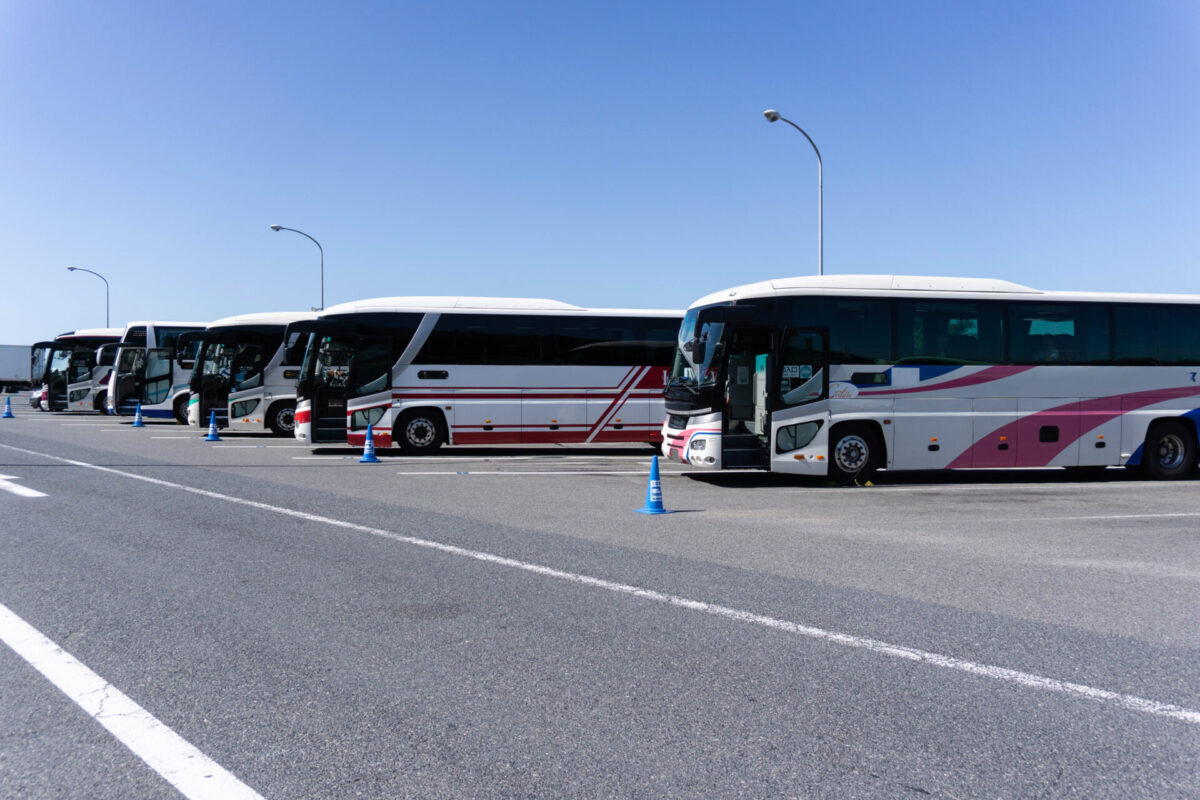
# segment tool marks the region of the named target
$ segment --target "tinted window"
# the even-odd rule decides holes
[[[675,318],[606,317],[579,316],[575,317],[546,317],[553,344],[552,363],[588,365],[642,366],[642,365],[670,367],[679,328],[679,320]]]
[[[645,365],[666,367],[670,365],[679,327],[678,318],[637,318],[586,316],[443,314],[415,360],[419,364],[494,364],[503,365],[554,364],[640,366]]]
[[[1019,364],[1101,364],[1110,362],[1109,310],[1107,305],[1094,304],[1015,303],[1009,306],[1009,333],[1010,361]]]
[[[830,358],[832,363],[884,364],[892,361],[892,329],[890,303],[885,300],[866,300],[831,298],[797,298],[792,305],[789,324],[798,327],[827,327],[830,331]]]
[[[174,349],[179,336],[186,332],[196,330],[196,328],[184,327],[157,327],[155,330],[156,342],[156,346],[162,348]]]
[[[1200,308],[1183,306],[1143,305],[1119,305],[1114,308],[1114,357],[1117,364],[1146,365],[1200,365]]]
[[[301,364],[304,359],[306,349],[309,337],[309,334],[297,331],[290,332],[286,344],[286,348],[282,363],[289,366]]]
[[[360,337],[351,360],[351,395],[358,396],[384,391],[390,387],[390,369],[395,360],[391,351],[391,337],[379,336],[377,337]]]
[[[1003,361],[1003,312],[1000,304],[988,303],[901,300],[896,304],[897,318],[896,353],[897,363],[958,363],[995,364]]]
[[[1200,308],[1192,307],[1176,306],[1174,307],[1161,307],[1158,311],[1158,357],[1161,364],[1168,365],[1200,365]]]
[[[479,364],[518,365],[543,363],[542,342],[545,332],[544,318],[535,316],[468,314],[442,314],[414,362],[420,364]]]
[[[137,326],[127,331],[122,341],[132,345],[143,346],[146,344],[147,334],[145,326]]]

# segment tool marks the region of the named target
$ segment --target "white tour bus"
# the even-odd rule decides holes
[[[663,416],[662,393],[682,312],[582,308],[551,300],[459,297],[395,297],[360,301],[330,307],[316,321],[299,323],[288,329],[310,333],[297,394],[296,437],[315,446],[336,443],[363,444],[368,424],[372,425],[377,447],[396,445],[413,454],[430,453],[443,444],[658,442]]]
[[[667,390],[663,453],[675,461],[716,469],[756,468],[850,480],[880,468],[899,470],[1060,466],[1093,469],[1124,464],[1159,479],[1187,477],[1198,465],[1197,427],[1200,411],[1200,296],[1045,292],[1006,282],[987,279],[851,275],[782,279],[737,287],[701,297],[686,313]]]
[[[106,402],[110,414],[133,415],[140,404],[143,417],[169,419],[173,417],[182,424],[187,424],[188,385],[191,375],[191,356],[176,361],[176,345],[180,336],[191,331],[201,330],[208,324],[203,322],[155,322],[140,321],[127,323],[108,386]]]
[[[295,388],[307,341],[298,331],[285,338],[288,324],[317,318],[316,312],[277,312],[240,315],[214,321],[203,330],[180,336],[177,361],[187,352],[191,341],[200,340],[191,375],[187,424],[204,427],[214,417],[218,427],[238,431],[261,432],[269,430],[278,435],[293,436],[296,399]]]
[[[45,411],[95,411],[104,409],[103,394],[106,380],[112,368],[112,344],[118,342],[123,332],[122,328],[96,328],[66,332],[53,340],[34,344],[31,351],[31,381],[35,384],[34,395],[38,399],[37,407]]]

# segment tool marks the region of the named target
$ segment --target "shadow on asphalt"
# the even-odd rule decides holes
[[[1125,483],[1142,479],[1137,472],[1118,467],[1105,469],[1044,468],[1019,470],[958,470],[879,472],[871,479],[874,486],[933,486],[1027,484],[1081,484]],[[798,487],[831,488],[842,486],[848,489],[859,488],[871,488],[838,483],[825,479],[748,470],[729,472],[713,472],[693,471],[684,473],[685,477],[699,482],[722,487]]]

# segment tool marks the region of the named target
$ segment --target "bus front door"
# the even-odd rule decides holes
[[[726,362],[722,443],[722,466],[728,469],[765,467],[769,460],[770,404],[771,389],[769,377],[774,373],[773,338],[774,328],[740,325],[726,333]]]
[[[141,381],[141,390],[140,395],[143,406],[157,405],[166,401],[170,396],[172,381],[172,363],[174,355],[173,350],[165,348],[152,348],[145,351],[144,371]]]
[[[110,395],[107,401],[116,413],[122,415],[133,415],[140,400],[140,382],[145,360],[145,348],[124,346],[119,351],[114,374],[110,379]]]
[[[67,391],[67,409],[71,411],[93,411],[92,405],[94,382],[94,373],[92,359],[82,353],[75,353],[71,361]]]
[[[313,384],[312,397],[312,418],[311,435],[313,444],[347,443],[347,410],[348,386],[354,343],[353,339],[327,336],[320,342]]]

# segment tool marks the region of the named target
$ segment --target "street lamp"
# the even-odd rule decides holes
[[[775,109],[768,109],[762,113],[767,121],[771,123],[781,120],[787,123],[803,134],[813,148],[817,158],[818,166],[818,274],[823,276],[823,198],[822,165],[820,153],[816,145],[806,132],[793,122],[783,117]]]
[[[106,320],[105,327],[109,327],[109,286],[108,282],[103,276],[96,272],[87,269],[67,266],[68,271],[80,271],[92,274],[100,278],[105,283],[106,291]]]
[[[314,310],[320,311],[324,309],[324,282],[323,259],[323,249],[319,242],[312,236],[304,232],[299,230],[278,225],[279,224],[271,224],[270,229],[277,232],[283,230],[294,232],[304,236],[314,242],[317,246],[320,252],[320,264],[321,296],[320,307]]]

